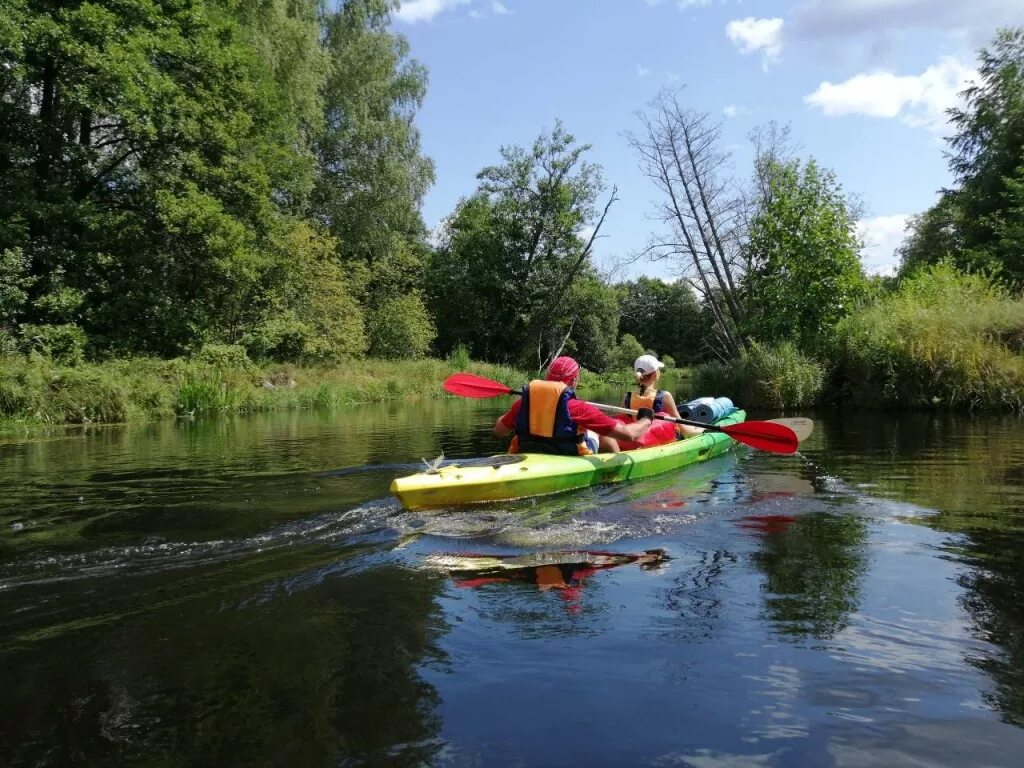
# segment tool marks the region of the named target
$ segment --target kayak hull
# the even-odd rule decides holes
[[[457,462],[437,470],[394,479],[390,489],[406,509],[421,509],[510,500],[557,493],[603,484],[643,478],[679,469],[725,453],[736,443],[722,432],[706,432],[700,435],[672,443],[615,454],[598,454],[587,456],[564,456],[541,454],[523,454],[506,463],[498,461],[491,465],[469,462],[464,467]],[[720,425],[736,424],[745,420],[745,412],[737,411],[716,423]]]

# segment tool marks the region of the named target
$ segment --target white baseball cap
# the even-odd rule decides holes
[[[663,363],[659,361],[652,355],[646,354],[637,358],[634,364],[634,370],[646,376],[657,370],[665,367]]]

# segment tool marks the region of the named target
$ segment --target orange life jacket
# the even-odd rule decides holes
[[[510,453],[528,452],[569,455],[588,455],[592,453],[585,441],[585,430],[578,428],[569,412],[568,401],[575,398],[574,390],[561,382],[535,380],[523,388],[521,403],[516,422],[516,434],[509,449]]]

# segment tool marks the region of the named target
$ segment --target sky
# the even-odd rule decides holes
[[[599,265],[612,265],[641,250],[659,226],[650,217],[659,194],[641,172],[624,133],[639,128],[636,114],[664,87],[684,87],[679,98],[684,105],[710,114],[723,122],[723,147],[733,155],[732,172],[738,177],[749,177],[752,152],[748,138],[751,129],[772,120],[789,125],[800,154],[834,170],[845,191],[860,200],[864,213],[860,231],[868,245],[861,256],[868,273],[892,273],[907,218],[930,207],[952,181],[945,156],[946,109],[957,104],[960,90],[975,76],[978,49],[989,41],[999,26],[1024,25],[1024,0],[403,0],[392,26],[409,40],[412,56],[429,68],[428,94],[417,117],[424,152],[436,163],[436,181],[425,199],[423,213],[427,225],[435,228],[476,185],[476,172],[498,161],[501,145],[528,146],[559,119],[581,141],[593,146],[587,158],[602,167],[606,186],[617,185],[619,199],[611,209],[594,251]],[[640,261],[618,273],[619,279],[643,274],[672,279],[672,269],[663,262]]]

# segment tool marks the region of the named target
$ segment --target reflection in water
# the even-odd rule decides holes
[[[580,611],[581,590],[587,578],[602,570],[635,563],[645,570],[656,569],[670,559],[664,549],[651,549],[639,554],[620,553],[603,551],[551,552],[525,554],[433,554],[425,559],[426,566],[449,573],[456,587],[475,588],[490,584],[515,583],[534,585],[542,591],[555,589],[567,603],[567,609],[574,613]]]
[[[0,749],[13,765],[323,765],[376,763],[386,757],[388,765],[419,766],[437,750],[437,692],[417,675],[418,664],[444,661],[436,642],[445,625],[435,602],[440,582],[395,566],[382,566],[319,578],[296,574],[285,582],[256,580],[246,585],[221,584],[177,603],[142,611],[129,622],[113,621],[98,627],[81,629],[65,639],[42,640],[4,654],[6,692],[0,703]],[[156,584],[144,599],[157,597],[164,588]],[[294,587],[305,579],[308,588]]]
[[[759,523],[765,527],[760,548],[753,556],[753,561],[765,574],[765,607],[770,621],[785,635],[807,635],[817,638],[830,638],[846,626],[850,614],[857,609],[859,584],[866,567],[866,522],[852,514],[838,515],[812,512],[798,517],[784,516],[789,522],[780,523],[777,517],[760,516]]]

